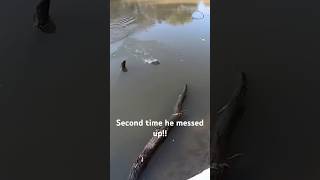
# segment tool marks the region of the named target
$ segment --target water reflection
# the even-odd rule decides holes
[[[167,23],[173,25],[181,25],[186,24],[192,22],[194,12],[200,13],[201,18],[209,13],[209,10],[205,10],[199,11],[198,8],[199,0],[164,0],[160,1],[150,0],[111,0],[110,5],[111,6],[110,11],[111,22],[110,27],[111,32],[110,35],[111,39],[111,43],[115,42],[124,38],[134,31],[143,30],[155,24],[163,23]],[[136,19],[135,21],[128,24],[124,23],[120,23],[127,17]],[[211,1],[206,0],[205,1],[201,1],[204,5],[209,6]],[[115,27],[119,24],[118,28]]]

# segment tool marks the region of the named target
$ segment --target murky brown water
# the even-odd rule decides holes
[[[187,179],[202,170],[208,167],[209,160],[210,78],[210,1],[182,0],[167,0],[159,1],[137,0],[111,0],[110,49],[110,88],[111,92],[110,117],[111,134],[110,141],[110,161],[111,167],[110,172],[112,180],[123,180],[127,179],[131,165],[152,135],[153,128],[143,127],[118,128],[114,125],[117,118],[124,120],[137,120],[149,118],[156,120],[162,120],[168,117],[172,112],[172,108],[184,84],[188,82],[189,90],[185,105],[185,120],[196,120],[205,119],[205,127],[174,128],[170,135],[153,157],[141,179],[164,180],[180,180]],[[120,62],[126,59],[128,72],[124,73],[120,71]],[[161,63],[157,65],[145,63],[150,60],[157,60]]]

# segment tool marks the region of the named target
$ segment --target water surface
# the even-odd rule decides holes
[[[232,167],[229,171],[226,180],[242,179],[247,180],[299,180],[303,179],[310,180],[316,180],[320,179],[319,163],[320,159],[319,126],[319,107],[320,73],[319,69],[320,63],[319,43],[320,39],[320,2],[315,0],[300,1],[296,0],[268,1],[264,0],[244,1],[231,0],[220,3],[215,16],[214,35],[215,51],[214,55],[212,96],[213,96],[212,106],[217,108],[226,102],[236,84],[239,71],[247,72],[248,88],[246,99],[246,110],[243,117],[239,122],[231,138],[230,153],[244,153],[245,155],[232,163]]]
[[[172,112],[177,96],[186,82],[190,86],[185,104],[185,120],[205,120],[205,127],[174,128],[165,142],[155,154],[141,179],[164,180],[177,180],[189,178],[200,171],[208,167],[209,161],[209,140],[210,100],[210,5],[209,1],[181,0],[150,1],[146,0],[115,0],[111,2],[110,49],[110,84],[111,96],[110,117],[111,135],[110,140],[111,180],[126,180],[131,166],[144,146],[152,136],[153,128],[141,127],[119,128],[114,125],[117,118],[124,120],[137,120],[150,118],[154,120],[162,120],[168,117]],[[120,64],[123,59],[127,61],[128,72],[124,73],[120,71]],[[149,60],[158,60],[161,64],[155,65],[144,63]]]

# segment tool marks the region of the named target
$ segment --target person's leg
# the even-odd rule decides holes
[[[55,27],[56,29],[54,22],[51,20],[49,12],[50,10],[50,0],[41,0],[36,7],[36,11],[34,17],[34,25],[43,32],[47,33],[51,33],[55,32]]]

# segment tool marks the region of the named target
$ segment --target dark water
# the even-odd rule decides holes
[[[110,140],[111,180],[123,180],[127,179],[130,167],[152,135],[153,128],[144,127],[136,128],[121,128],[114,126],[117,118],[124,120],[137,120],[150,118],[154,120],[163,120],[171,114],[178,94],[182,89],[185,83],[189,84],[189,89],[187,99],[185,103],[185,120],[205,120],[205,127],[175,128],[166,141],[152,159],[141,179],[151,180],[175,180],[186,179],[209,166],[209,158],[210,82],[210,5],[209,1],[185,0],[148,1],[142,0],[124,0],[120,1],[111,1],[110,60],[110,78],[111,102],[110,127],[111,135]],[[120,64],[123,59],[127,61],[128,72],[124,73],[120,71]],[[161,64],[153,65],[145,62],[151,60],[158,60]]]
[[[73,1],[69,0],[63,1],[52,1],[52,16],[57,26],[57,33],[48,35],[38,32],[32,28],[32,17],[37,0],[17,0],[13,1],[3,0],[0,3],[0,19],[1,23],[0,38],[0,140],[1,144],[0,153],[0,180],[32,179],[37,180],[71,180],[106,179],[106,160],[107,156],[105,152],[107,144],[106,129],[107,110],[108,101],[107,97],[106,58],[108,45],[106,41],[107,36],[106,31],[106,1],[95,0],[89,1],[83,0]]]
[[[215,49],[212,73],[213,73],[212,105],[216,108],[225,103],[236,83],[236,77],[239,71],[246,71],[248,78],[248,90],[246,102],[247,110],[243,118],[238,124],[230,148],[232,152],[243,152],[245,156],[234,161],[233,165],[229,172],[228,179],[258,180],[280,180],[285,179],[298,180],[302,179],[315,180],[320,178],[319,165],[320,157],[319,126],[320,128],[318,102],[320,98],[319,92],[320,88],[319,53],[320,27],[319,23],[320,17],[319,9],[320,5],[319,1],[290,1],[286,0],[280,1],[242,1],[232,0],[218,2],[216,9],[213,44]]]

